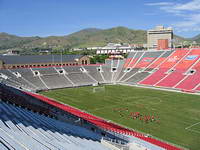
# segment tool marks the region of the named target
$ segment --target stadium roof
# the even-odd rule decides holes
[[[27,55],[21,56],[17,55],[7,56],[9,55],[3,56],[5,55],[0,55],[0,60],[2,61],[6,64],[23,64],[40,63],[44,63],[57,62],[61,62],[61,55]],[[84,56],[82,55],[62,55],[62,61],[65,62],[73,62],[76,60],[74,59],[78,59]]]

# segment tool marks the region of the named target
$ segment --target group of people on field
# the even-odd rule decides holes
[[[118,112],[120,117],[128,117],[130,119],[137,120],[137,119],[141,121],[144,121],[146,123],[151,122],[155,122],[159,123],[159,118],[158,116],[150,115],[144,115],[139,112],[132,112],[128,110],[130,109],[126,108],[114,108],[113,110],[114,112]],[[127,112],[126,115],[124,112]],[[130,114],[127,115],[127,113],[128,113]]]

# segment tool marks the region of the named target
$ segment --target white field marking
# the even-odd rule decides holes
[[[187,129],[187,130],[192,132],[199,133],[200,135],[200,131],[193,130],[191,129]]]
[[[186,76],[175,85],[171,88],[174,88],[180,84],[187,78],[191,75],[189,74],[186,75]],[[189,67],[189,70],[188,68],[186,72],[194,67],[200,60],[200,57],[197,61],[196,59],[196,62],[191,65],[191,67]]]
[[[175,68],[186,56],[190,53],[192,49],[188,51],[178,62],[173,65],[174,66],[170,68],[170,70]],[[168,74],[165,76],[160,80],[153,85],[154,86],[155,86],[161,82],[171,74],[170,72],[169,74]]]
[[[136,56],[138,52],[135,52],[134,56],[132,58],[130,62],[129,60],[129,63],[127,67],[125,68],[129,68],[130,64],[132,63],[135,58],[135,56]],[[125,76],[127,72],[125,72],[120,78],[119,80],[118,78],[118,82]]]
[[[145,51],[133,66],[132,66],[130,71],[138,64],[143,57],[145,53]],[[137,73],[137,72],[133,74],[121,82],[124,82],[128,80]]]
[[[200,124],[200,122],[198,122],[196,123],[191,125],[185,128],[186,130],[200,134],[200,131],[198,131],[190,128],[199,124]]]
[[[186,130],[190,129],[191,130],[190,128],[196,125],[200,124],[200,122],[198,122],[196,123],[191,125],[185,128]]]

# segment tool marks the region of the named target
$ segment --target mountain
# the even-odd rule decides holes
[[[190,40],[195,41],[198,43],[200,43],[200,34],[197,35],[192,38],[190,38]]]
[[[62,48],[67,49],[75,47],[80,47],[84,48],[85,47],[100,46],[104,46],[108,43],[138,43],[138,44],[147,42],[147,32],[144,30],[135,30],[124,27],[114,27],[116,28],[104,29],[90,28],[79,31],[65,36],[51,36],[42,38],[40,37],[21,37],[4,33],[0,33],[0,50],[2,49],[17,48],[25,50],[38,49],[47,49],[52,48],[56,49]],[[183,41],[187,39],[185,39],[179,36],[174,35],[176,40],[177,39],[179,41]]]
[[[8,34],[3,32],[1,32],[0,35],[0,50],[2,49],[6,49],[20,47],[25,44],[28,43],[32,42],[32,41],[40,39],[40,37],[21,37],[13,35]]]

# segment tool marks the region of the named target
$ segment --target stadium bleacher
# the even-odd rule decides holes
[[[91,85],[99,83],[118,83],[139,84],[151,86],[156,86],[170,88],[180,90],[192,90],[196,89],[199,90],[199,84],[200,82],[198,78],[199,71],[197,66],[199,66],[199,49],[196,48],[192,49],[180,49],[173,51],[145,51],[131,52],[126,60],[106,60],[105,64],[97,65],[73,66],[50,67],[46,67],[38,68],[37,67],[31,68],[7,69],[0,69],[0,78],[2,83],[13,86],[18,88],[27,89],[32,91],[52,89],[59,88],[79,86]],[[190,70],[194,70],[192,74],[188,73]]]
[[[0,146],[1,150],[6,149],[13,149],[24,150],[28,149],[35,150],[33,149],[45,150],[74,149],[83,149],[87,150],[90,149],[99,150],[103,150],[108,149],[100,143],[101,137],[93,132],[81,127],[70,124],[46,117],[47,116],[40,115],[19,107],[14,106],[10,104],[0,101],[0,112],[1,110],[0,117],[1,117],[0,124],[0,138],[1,144]]]
[[[99,83],[120,83],[133,84],[137,85],[157,86],[165,88],[169,88],[181,91],[200,91],[200,68],[199,70],[200,62],[199,49],[181,49],[177,50],[157,51],[145,51],[131,52],[127,59],[106,60],[105,64],[72,66],[42,67],[11,69],[0,69],[0,83],[26,91],[24,94],[31,96],[59,109],[67,112],[75,116],[83,119],[102,129],[124,135],[131,135],[133,141],[138,144],[143,146],[148,149],[156,149],[160,150],[165,149],[169,149],[178,150],[178,148],[147,136],[104,120],[71,107],[59,103],[46,97],[34,93],[36,91],[79,86],[96,85]],[[88,130],[86,135],[81,127],[77,127],[77,131],[73,130],[74,126],[66,123],[66,127],[63,127],[63,122],[43,116],[9,104],[0,101],[1,114],[0,127],[0,149],[13,149],[13,144],[16,149],[34,149],[33,146],[38,143],[36,149],[66,149],[66,147],[73,149],[108,149],[100,143],[100,139],[97,134],[89,131]],[[57,146],[52,146],[51,139],[55,144]],[[30,140],[22,142],[25,138]],[[14,137],[17,136],[16,140],[10,137]],[[31,136],[30,133],[36,133]],[[20,137],[19,135],[24,135],[24,137]],[[91,148],[87,146],[91,144]],[[72,134],[70,130],[74,131]]]
[[[199,72],[198,66],[199,66],[199,48],[194,48],[192,49],[184,49],[161,51],[143,51],[131,52],[125,60],[115,59],[110,59],[106,60],[105,64],[94,65],[72,66],[48,67],[36,68],[38,67],[30,68],[8,69],[0,69],[0,81],[5,84],[18,88],[25,89],[31,91],[35,91],[52,89],[59,88],[92,85],[100,83],[115,83],[138,84],[150,86],[162,87],[167,88],[171,88],[175,90],[192,90],[199,91],[200,81],[198,78]]]
[[[97,65],[92,65],[90,66],[83,66],[86,70],[94,79],[100,83],[104,83],[104,80],[100,72],[99,70],[98,72],[98,68],[101,66]]]

